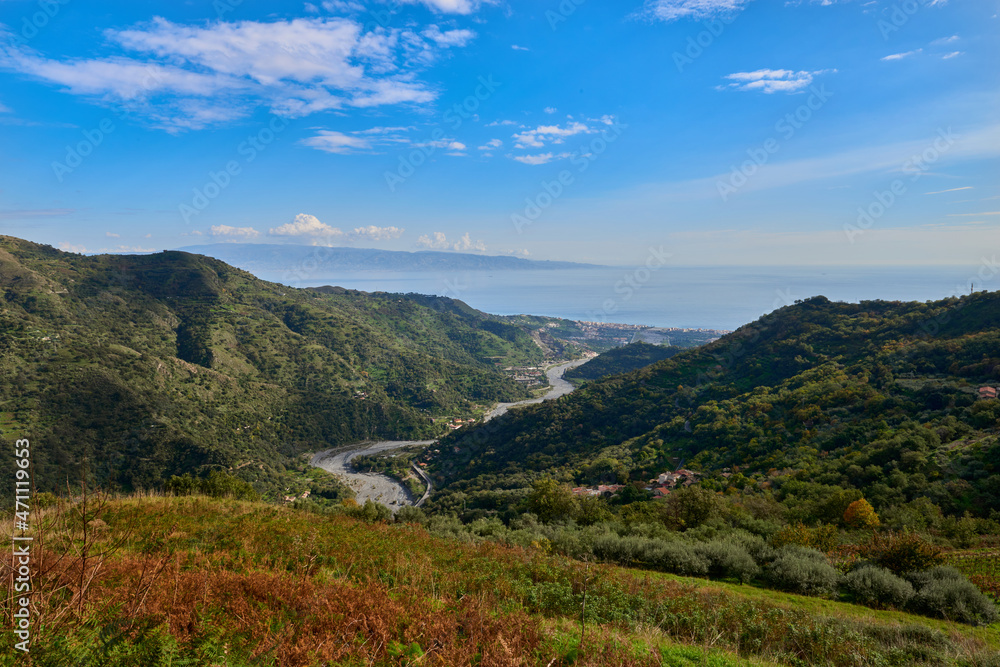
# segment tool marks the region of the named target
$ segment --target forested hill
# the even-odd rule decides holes
[[[834,303],[820,296],[780,309],[714,342],[635,372],[594,381],[564,399],[518,410],[476,429],[458,431],[450,437],[436,471],[445,486],[436,503],[440,507],[499,508],[535,479],[548,476],[576,485],[616,481],[644,481],[681,463],[706,475],[703,484],[717,489],[768,488],[783,494],[833,492],[837,488],[857,488],[881,511],[926,497],[950,514],[967,511],[983,516],[1000,509],[1000,446],[997,439],[1000,401],[978,398],[981,385],[1000,386],[1000,293],[983,293],[926,303],[871,301],[858,304]]]
[[[526,331],[450,299],[412,295],[368,294],[331,288],[298,290],[266,282],[217,260],[177,251],[137,256],[110,255],[86,257],[0,235],[0,427],[3,439],[31,438],[36,483],[41,491],[81,480],[84,460],[93,479],[127,488],[159,486],[166,475],[233,469],[260,489],[281,492],[284,466],[295,454],[368,438],[421,438],[437,434],[432,416],[465,414],[475,405],[524,398],[524,390],[496,370],[497,361],[518,365],[539,363],[543,354]],[[7,456],[0,473],[13,480]]]
[[[635,342],[608,350],[585,364],[565,371],[564,377],[571,380],[593,380],[611,375],[624,373],[642,368],[661,360],[669,358],[681,352],[684,348],[673,346],[655,345],[643,342]]]

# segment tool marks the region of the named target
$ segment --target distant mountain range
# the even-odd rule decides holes
[[[305,273],[316,275],[317,271],[354,271],[369,270],[405,272],[471,270],[560,270],[580,268],[591,268],[597,265],[566,262],[528,260],[514,257],[431,251],[408,252],[346,247],[329,247],[280,244],[223,243],[183,247],[182,251],[209,256],[258,275],[266,274],[269,279],[281,281],[283,275],[293,278],[298,274]]]

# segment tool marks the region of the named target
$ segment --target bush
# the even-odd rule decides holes
[[[759,573],[760,569],[752,556],[741,546],[731,541],[718,540],[696,545],[694,549],[695,553],[705,558],[709,564],[709,574],[718,577],[730,577],[738,579],[742,583],[751,580]]]
[[[415,523],[423,525],[427,525],[428,519],[425,512],[420,508],[412,506],[404,506],[398,510],[395,517],[396,523]]]
[[[675,574],[687,576],[704,576],[709,573],[709,561],[687,544],[676,542],[668,542],[660,541],[654,554],[650,552],[649,556],[655,560],[650,563],[661,569]]]
[[[794,546],[783,547],[775,560],[766,568],[766,579],[774,586],[782,590],[816,596],[830,596],[836,592],[841,577],[837,570],[833,568],[822,553],[813,549]]]
[[[863,565],[848,574],[845,581],[845,587],[854,596],[856,601],[867,606],[878,608],[903,608],[914,597],[914,589],[910,582],[896,576],[886,569],[871,565]]]
[[[880,534],[873,534],[870,540],[861,546],[859,556],[898,575],[930,569],[943,561],[941,550],[914,533],[905,532],[901,533],[891,531]]]
[[[988,625],[1000,621],[1000,613],[995,605],[970,582],[965,579],[942,578],[931,580],[919,590],[913,601],[913,609],[928,615],[974,625]]]

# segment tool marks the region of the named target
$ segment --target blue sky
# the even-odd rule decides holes
[[[0,232],[79,252],[144,251],[230,241],[348,245],[406,250],[437,249],[628,265],[642,264],[652,246],[669,248],[677,265],[876,264],[976,264],[1000,251],[1000,6],[996,1],[874,0],[771,2],[764,0],[496,0],[425,0],[278,2],[226,0],[146,3],[74,0],[0,0]]]

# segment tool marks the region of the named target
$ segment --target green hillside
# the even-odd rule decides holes
[[[476,429],[458,431],[447,440],[435,468],[444,487],[435,500],[439,508],[457,506],[448,496],[460,494],[463,507],[493,511],[505,507],[537,478],[548,477],[574,485],[611,481],[644,481],[681,464],[705,475],[700,485],[722,491],[775,494],[806,520],[822,520],[812,502],[837,489],[858,490],[880,511],[904,512],[909,505],[927,499],[947,515],[997,516],[1000,506],[1000,401],[978,399],[977,389],[984,384],[1000,384],[1000,293],[979,294],[929,303],[882,302],[833,303],[821,296],[781,309],[719,340],[632,373],[598,380],[559,401],[529,406]]]
[[[681,352],[683,348],[668,346],[655,345],[643,342],[637,342],[608,350],[585,364],[568,370],[563,377],[572,380],[593,380],[612,375],[625,373],[643,368],[661,360],[669,358]]]
[[[273,498],[291,484],[297,454],[370,438],[423,438],[439,434],[433,416],[470,414],[476,405],[524,398],[526,392],[496,369],[498,364],[537,364],[543,353],[524,330],[451,299],[416,295],[369,294],[332,288],[298,290],[263,281],[216,260],[177,251],[139,256],[79,256],[9,237],[0,237],[0,430],[4,439],[32,438],[36,483],[41,491],[79,482],[85,471],[96,482],[128,489],[158,487],[166,476],[230,469]],[[3,461],[0,472],[7,481],[10,460]]]

